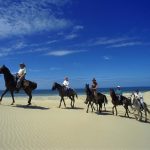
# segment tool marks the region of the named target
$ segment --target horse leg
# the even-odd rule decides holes
[[[127,114],[127,117],[129,117],[128,110],[129,112],[128,107],[129,106],[124,106],[125,110],[125,116],[124,114],[125,118]]]
[[[91,103],[91,104],[92,113],[94,109],[95,111],[94,104],[94,103]]]
[[[31,104],[32,95],[30,90],[26,88],[25,90],[24,88],[25,93],[29,96],[28,105],[32,105]]]
[[[60,100],[59,109],[61,107],[62,97]]]
[[[147,112],[146,108],[144,108],[145,114],[145,122],[147,122]]]
[[[0,105],[2,100],[2,99],[4,95],[8,92],[8,89],[6,89],[2,94],[0,100]]]
[[[64,98],[62,98],[65,108],[66,108],[66,106]]]
[[[97,108],[97,111],[99,111],[98,104],[96,104]]]
[[[140,111],[141,115],[140,116],[140,122],[142,119],[142,111]]]
[[[134,113],[135,119],[138,120],[138,115],[136,115],[135,111],[136,113],[136,108],[133,113]]]
[[[142,112],[141,112],[139,107],[138,114],[138,120],[141,121],[142,117]]]
[[[112,109],[112,113],[114,116],[114,107],[116,106],[113,106]]]
[[[72,109],[73,107],[73,98],[71,96],[69,97],[71,101],[71,105],[70,103]]]
[[[116,111],[116,117],[117,115],[117,110],[116,106],[114,107]]]
[[[102,109],[102,104],[100,102],[99,107],[99,113],[101,113]]]
[[[15,102],[14,97],[14,95],[13,91],[10,92],[12,97],[13,102],[11,104],[12,106]]]
[[[88,102],[86,114],[87,112],[88,114],[89,104]]]
[[[91,108],[92,110],[92,106],[90,101],[88,101],[87,107],[87,111],[86,111],[88,114],[89,107],[91,104]]]
[[[74,109],[75,100],[74,95],[72,99],[73,103],[73,107]]]
[[[106,112],[105,102],[104,103],[104,108]]]

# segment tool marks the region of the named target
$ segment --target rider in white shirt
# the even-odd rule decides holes
[[[16,73],[17,81],[17,86],[16,84],[17,92],[18,92],[21,86],[22,81],[25,79],[26,71],[26,67],[24,63],[21,63],[20,66],[20,68],[17,74]]]
[[[63,82],[63,86],[67,89],[69,89],[69,82],[68,77],[65,77],[64,81]]]

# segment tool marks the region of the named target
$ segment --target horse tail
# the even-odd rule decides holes
[[[106,96],[104,94],[104,101],[107,105],[108,103],[108,101]]]
[[[77,99],[78,99],[78,96],[76,92],[74,90],[74,93]]]

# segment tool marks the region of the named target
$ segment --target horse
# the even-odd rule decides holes
[[[150,115],[150,110],[149,110],[147,105],[144,101],[143,105],[144,104],[141,108],[141,104],[139,99],[135,97],[134,93],[132,93],[131,98],[133,107],[132,107],[134,111],[134,115],[136,119],[137,120],[142,121],[142,113],[144,110],[145,118],[145,122],[147,122],[147,111]],[[136,116],[136,112],[137,110],[138,114]]]
[[[13,100],[11,104],[12,106],[15,102],[14,95],[14,91],[18,90],[17,89],[16,87],[17,83],[16,78],[15,76],[11,74],[10,70],[4,65],[1,67],[0,68],[0,74],[3,74],[4,76],[5,84],[6,88],[4,92],[2,94],[0,100],[0,104],[1,104],[3,96],[9,91],[10,91],[12,99]],[[29,97],[28,104],[29,105],[31,105],[32,93],[33,90],[37,88],[37,83],[27,80],[23,80],[21,87]]]
[[[126,118],[126,114],[128,118],[129,116],[128,112],[130,112],[128,108],[128,106],[131,106],[131,100],[123,96],[121,96],[121,100],[122,98],[121,102],[116,95],[114,89],[110,89],[110,96],[112,100],[113,107],[112,108],[112,112],[114,116],[114,108],[116,112],[116,117],[118,113],[117,110],[117,106],[119,105],[123,105],[125,109],[125,115],[124,115]]]
[[[85,90],[87,97],[86,96],[87,107],[87,111],[86,112],[88,113],[89,106],[91,106],[92,111],[92,113],[94,108],[93,104],[95,103],[97,105],[97,109],[99,112],[100,114],[102,110],[102,104],[104,103],[105,112],[106,110],[105,104],[109,103],[108,102],[107,97],[103,94],[99,92],[98,91],[96,98],[93,93],[89,87],[89,84],[86,84],[85,86]]]
[[[65,87],[56,82],[54,82],[54,84],[52,86],[52,91],[57,90],[59,93],[60,98],[61,96],[59,107],[60,109],[61,105],[62,101],[63,101],[65,108],[66,106],[65,102],[64,97],[68,97],[71,101],[71,105],[70,103],[72,109],[73,107],[74,109],[75,99],[75,95],[77,99],[78,97],[78,96],[76,92],[72,89],[67,89],[67,90],[64,88]]]
[[[86,111],[88,114],[89,107],[90,105],[93,113],[93,109],[95,109],[93,105],[94,103],[94,96],[92,92],[89,87],[89,84],[86,84],[85,87],[86,99],[85,103],[86,101],[87,107],[87,111]]]

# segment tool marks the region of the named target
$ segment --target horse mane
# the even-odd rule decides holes
[[[5,71],[11,74],[10,70],[4,65],[1,67],[6,70]]]
[[[85,89],[86,87],[86,93],[88,94],[92,94],[92,92],[90,88],[89,89],[89,84],[86,84]]]
[[[114,89],[111,88],[110,90],[112,98],[113,97],[117,97],[115,92]]]
[[[62,87],[62,85],[56,82],[54,84],[60,87]]]

